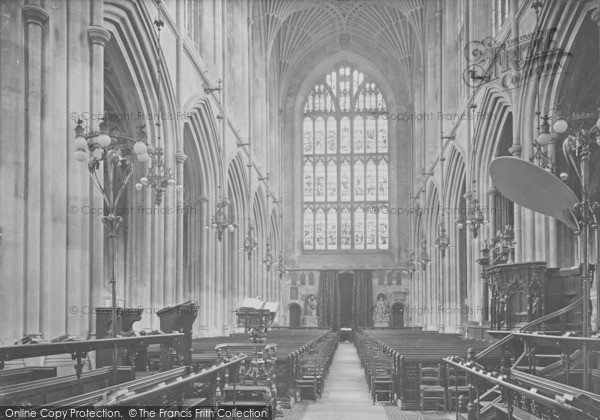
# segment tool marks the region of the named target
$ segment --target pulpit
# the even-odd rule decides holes
[[[499,264],[490,267],[485,270],[491,295],[490,313],[491,317],[491,330],[510,330],[521,326],[545,314],[545,303],[547,287],[546,270],[546,262],[525,262],[527,263]]]
[[[180,332],[184,334],[179,344],[179,349],[178,354],[182,355],[184,359],[183,361],[185,365],[190,365],[192,358],[192,326],[196,319],[198,311],[198,304],[194,301],[188,301],[175,306],[163,308],[156,313],[160,319],[160,329],[163,333]],[[161,352],[161,366],[167,366],[172,365],[171,355],[171,351],[165,347]]]
[[[511,330],[522,326],[527,323],[565,307],[582,297],[581,267],[567,268],[547,268],[545,262],[527,262],[512,264],[499,264],[486,268],[484,272],[490,291],[491,330]],[[540,327],[547,330],[562,331],[574,331],[582,328],[582,311],[579,309],[565,314],[553,319],[549,319]],[[590,272],[595,267],[590,266]]]

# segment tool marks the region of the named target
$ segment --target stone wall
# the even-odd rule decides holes
[[[2,95],[0,125],[4,128],[0,143],[0,231],[4,236],[0,249],[0,314],[5,321],[0,329],[0,342],[8,344],[28,334],[41,333],[47,340],[69,332],[84,339],[95,336],[94,308],[110,304],[107,246],[99,213],[103,207],[101,197],[90,181],[86,166],[75,159],[73,141],[76,118],[85,115],[90,129],[97,129],[98,117],[104,113],[106,103],[127,119],[125,127],[145,123],[150,144],[164,148],[165,162],[182,188],[168,188],[161,206],[154,206],[151,190],[136,191],[133,187],[143,172],[139,167],[121,205],[130,212],[118,240],[117,288],[119,305],[144,308],[142,321],[135,324],[135,329],[158,328],[157,309],[188,300],[198,300],[201,309],[194,327],[196,336],[225,334],[236,330],[233,309],[243,296],[257,296],[276,301],[280,294],[277,276],[267,273],[262,252],[254,252],[250,261],[240,252],[254,193],[262,185],[261,207],[272,211],[276,206],[266,197],[264,176],[268,173],[273,198],[280,196],[277,124],[278,107],[271,102],[273,80],[266,75],[264,51],[250,41],[261,31],[252,25],[250,2],[235,1],[203,2],[195,24],[200,32],[198,45],[186,24],[187,16],[183,1],[66,1],[43,2],[14,0],[1,3],[2,27],[0,77]],[[214,212],[219,198],[218,185],[236,206],[231,213],[239,227],[220,242],[212,230],[204,230]],[[258,224],[259,249],[264,250],[267,235],[274,235],[269,213]],[[236,145],[253,139],[253,167],[248,178],[248,148]],[[162,28],[160,50],[153,21],[160,13],[166,25]],[[162,81],[157,92],[157,51],[160,55]],[[216,87],[221,78],[223,92],[204,93],[204,87]],[[165,114],[160,134],[154,124],[159,113]],[[275,209],[274,227],[280,223]],[[242,170],[227,170],[238,165]]]

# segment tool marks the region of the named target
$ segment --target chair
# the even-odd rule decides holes
[[[469,393],[469,389],[466,372],[457,370],[454,366],[446,365],[446,380],[449,399],[449,405],[451,410],[453,406],[453,401],[456,402],[453,409],[458,410],[459,408],[458,399],[460,396],[464,396],[468,397]]]
[[[393,365],[392,361],[382,353],[374,351],[371,358],[370,369],[370,386],[373,403],[374,404],[380,400],[379,396],[382,395],[387,396],[386,402],[394,402],[394,386]]]
[[[300,360],[300,366],[298,370],[298,377],[295,379],[296,391],[298,395],[302,400],[302,389],[310,389],[315,403],[321,395],[323,382],[324,380],[324,371],[322,361],[322,356],[319,352],[318,354],[311,354]]]
[[[447,391],[442,378],[442,370],[440,365],[432,367],[426,367],[421,364],[420,363],[419,369],[420,408],[422,413],[424,411],[426,403],[433,403],[435,407],[443,407],[445,413],[447,411]]]

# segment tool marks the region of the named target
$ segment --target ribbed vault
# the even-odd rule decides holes
[[[267,61],[271,60],[281,86],[287,86],[294,69],[304,58],[323,46],[337,39],[342,49],[349,44],[350,40],[355,39],[371,47],[387,58],[393,60],[397,63],[401,78],[408,87],[410,84],[413,58],[421,59],[421,47],[423,0],[372,0],[368,2],[357,0],[258,0],[255,4],[261,22],[267,48]]]

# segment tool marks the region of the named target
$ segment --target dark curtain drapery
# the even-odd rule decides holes
[[[330,328],[338,331],[340,323],[340,316],[338,278],[338,271],[320,271],[319,298],[319,326]]]
[[[371,309],[373,305],[372,302],[372,272],[368,270],[356,270],[354,273],[353,308],[355,328],[360,327],[368,327],[372,326],[372,313]]]

